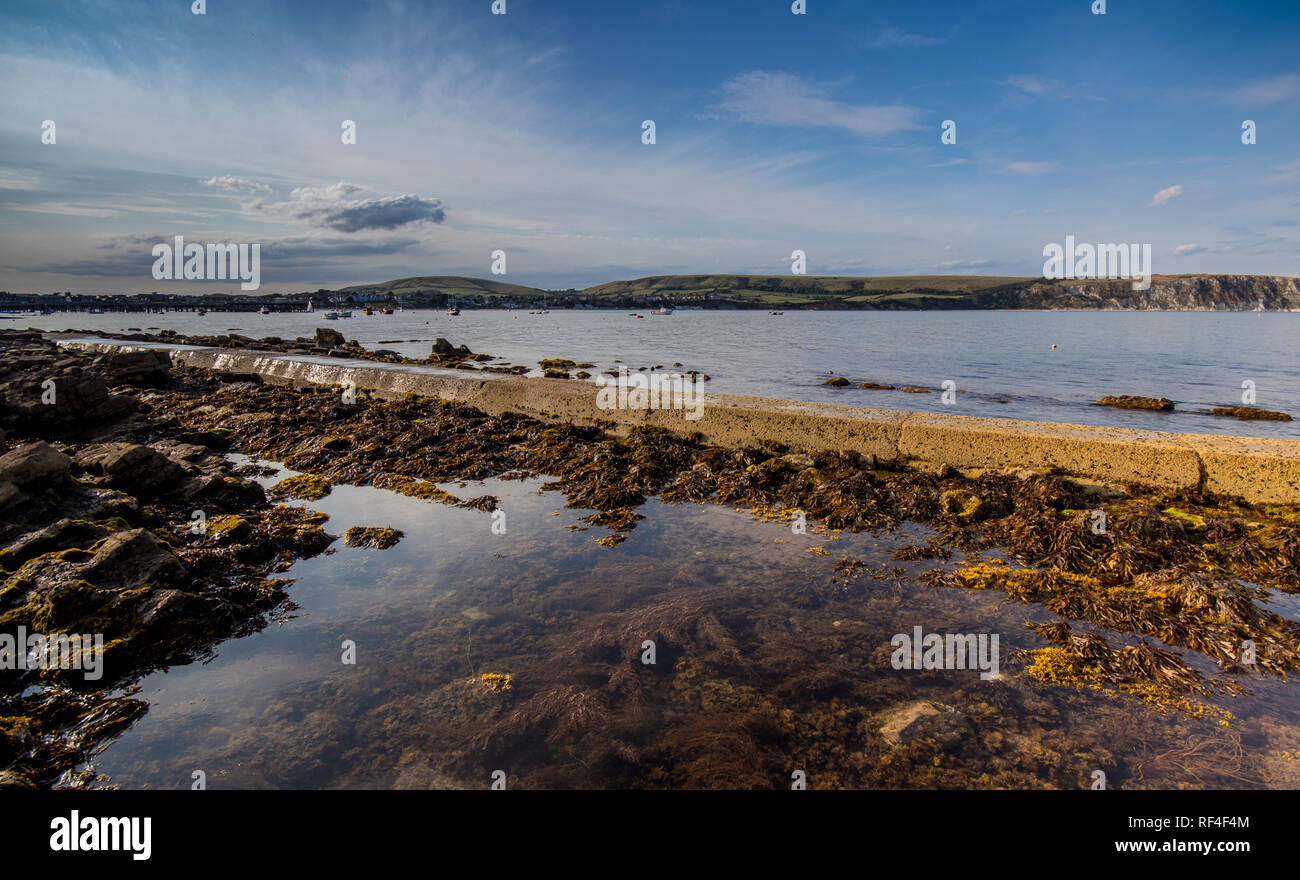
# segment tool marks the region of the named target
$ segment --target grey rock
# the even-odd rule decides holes
[[[43,482],[62,478],[67,474],[72,460],[66,455],[44,441],[36,441],[19,447],[0,457],[0,481],[6,481],[20,488],[39,482]]]
[[[102,443],[87,447],[77,454],[75,460],[78,467],[88,474],[101,479],[110,486],[144,496],[156,495],[186,476],[185,469],[151,447],[129,443]]]

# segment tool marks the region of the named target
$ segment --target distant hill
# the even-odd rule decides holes
[[[969,307],[975,294],[1008,285],[1025,284],[1036,279],[986,276],[908,276],[878,277],[714,274],[658,276],[603,284],[582,290],[582,296],[597,298],[622,298],[648,295],[686,301],[713,296],[736,305],[798,307],[864,308],[897,307],[904,308]]]
[[[551,291],[493,280],[457,276],[422,276],[344,288],[342,294],[391,294],[412,303],[438,305],[452,298],[463,304],[491,305],[500,299],[528,305],[546,298],[551,306],[575,303],[613,307],[640,307],[654,302],[716,308],[902,310],[967,309],[1048,309],[1251,310],[1261,305],[1268,310],[1300,310],[1300,279],[1275,276],[1229,275],[1188,275],[1154,276],[1149,291],[1134,291],[1129,280],[1050,280],[1039,278],[946,275],[874,277],[709,274],[657,276],[599,284],[580,291]]]
[[[1150,290],[1134,291],[1130,280],[1064,280],[987,276],[905,276],[860,278],[840,276],[674,275],[613,282],[588,288],[579,294],[594,302],[640,298],[752,308],[874,309],[1058,309],[1245,310],[1262,306],[1270,310],[1300,310],[1300,279],[1274,276],[1226,275],[1153,276]]]
[[[405,297],[447,295],[466,298],[478,296],[528,299],[545,296],[546,290],[493,280],[456,276],[419,276],[378,283],[348,287],[338,291],[345,294],[386,293]]]

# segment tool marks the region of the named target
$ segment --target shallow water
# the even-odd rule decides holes
[[[558,357],[598,364],[593,374],[617,366],[616,359],[631,367],[681,364],[711,376],[709,391],[865,406],[1175,431],[1300,438],[1300,422],[1250,422],[1195,413],[1216,406],[1242,405],[1242,381],[1255,382],[1256,406],[1300,415],[1300,313],[1002,311],[998,312],[786,312],[782,317],[747,311],[678,311],[672,316],[636,318],[615,310],[558,310],[535,316],[526,311],[468,310],[454,318],[437,309],[328,321],[318,314],[189,313],[21,316],[3,326],[117,331],[159,329],[214,335],[234,331],[254,338],[312,336],[316,327],[330,326],[370,348],[388,348],[410,357],[426,357],[436,336],[534,368],[538,359]],[[1179,405],[1174,413],[1131,412],[1092,404],[1108,393],[1168,397]],[[929,394],[862,390],[862,381],[937,389]],[[856,383],[846,390],[823,387],[829,370]],[[956,403],[943,405],[937,390],[950,379],[958,389]]]
[[[1023,624],[1052,618],[1044,609],[1002,602],[1002,594],[925,587],[914,576],[938,562],[894,562],[890,550],[931,536],[921,525],[888,536],[793,533],[790,527],[723,506],[646,504],[627,542],[609,549],[594,543],[606,531],[589,527],[539,480],[441,486],[465,499],[487,493],[500,497],[507,533],[493,534],[493,514],[434,504],[372,488],[340,486],[311,506],[331,514],[326,530],[340,535],[351,525],[388,526],[406,532],[398,546],[381,551],[348,548],[293,564],[295,617],[220,647],[214,660],[150,675],[139,694],[152,708],[94,760],[96,769],[122,788],[187,788],[199,770],[211,788],[487,788],[499,769],[511,788],[620,787],[787,787],[795,770],[805,772],[809,787],[1089,787],[1100,769],[1111,787],[1295,787],[1300,784],[1300,692],[1283,682],[1259,682],[1255,696],[1221,700],[1238,718],[1227,728],[1088,691],[1042,684],[1014,671],[984,682],[975,670],[915,671],[892,668],[890,638],[911,631],[1000,634],[1001,652],[1046,644]],[[949,747],[889,746],[879,731],[891,713],[922,699],[955,709],[966,718]],[[494,692],[476,677],[490,672],[513,676],[510,691]],[[844,556],[865,563],[856,579],[835,574]],[[342,663],[344,639],[356,642],[356,665]],[[647,638],[656,642],[656,664],[640,662]],[[1296,616],[1294,597],[1280,597],[1279,610]]]

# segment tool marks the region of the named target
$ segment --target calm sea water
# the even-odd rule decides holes
[[[1230,729],[1084,689],[1041,684],[1020,674],[983,682],[975,671],[898,671],[890,666],[890,638],[920,625],[930,632],[999,633],[1002,652],[1045,644],[1025,623],[1055,619],[1040,607],[1007,602],[1000,592],[931,589],[914,578],[936,562],[898,563],[888,553],[933,534],[915,523],[892,535],[795,533],[726,506],[648,504],[626,543],[603,548],[558,493],[540,491],[544,479],[442,485],[463,497],[495,493],[508,516],[506,534],[493,534],[490,514],[421,501],[374,488],[343,486],[308,506],[326,512],[334,535],[355,524],[403,529],[402,542],[387,551],[348,548],[292,564],[297,615],[262,632],[226,643],[210,663],[179,666],[146,677],[137,696],[151,708],[93,761],[96,769],[122,788],[189,788],[197,770],[212,788],[488,788],[494,771],[506,772],[510,788],[625,787],[788,787],[792,768],[805,770],[810,787],[1088,787],[1098,767],[1120,788],[1300,787],[1300,695],[1292,681],[1250,679],[1251,696],[1214,700],[1237,716]],[[960,742],[946,752],[916,754],[889,748],[878,731],[885,718],[920,699],[951,707],[971,720]],[[863,561],[869,572],[851,582],[836,574],[836,562],[845,556]],[[510,693],[491,692],[474,678],[485,673],[513,676]],[[639,661],[645,638],[657,640],[661,655],[653,668]],[[1294,597],[1278,597],[1277,611],[1296,618]],[[341,661],[344,639],[356,644],[355,665]],[[709,650],[730,643],[738,654],[726,661]]]
[[[1133,312],[811,312],[679,311],[670,316],[637,318],[620,311],[466,311],[456,318],[431,310],[328,321],[318,314],[65,314],[42,317],[23,315],[0,326],[112,331],[163,329],[208,334],[235,332],[257,338],[311,336],[317,326],[333,327],[370,348],[382,347],[423,358],[438,335],[513,363],[534,366],[540,358],[562,357],[611,369],[617,360],[631,367],[681,364],[711,375],[710,391],[852,405],[1187,432],[1300,437],[1300,422],[1245,422],[1205,415],[1210,406],[1242,405],[1242,382],[1254,382],[1257,406],[1300,416],[1300,314]],[[1133,412],[1095,406],[1094,400],[1109,393],[1173,398],[1179,409],[1172,413]],[[931,395],[861,390],[862,381],[933,388]],[[959,388],[956,404],[944,406],[937,391],[949,379]],[[824,387],[829,370],[854,381],[849,389]]]

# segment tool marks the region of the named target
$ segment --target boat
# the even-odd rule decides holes
[[[204,316],[208,313],[206,308],[199,308],[197,311],[198,316]]]
[[[265,315],[270,314],[270,310],[265,306],[259,307],[258,313],[261,315]]]
[[[650,314],[656,316],[665,316],[672,315],[674,311],[672,307],[662,306],[651,311]]]
[[[339,317],[339,313],[333,311],[325,313],[324,317],[328,320],[337,320]]]
[[[352,311],[343,311],[337,313],[339,318],[352,318]]]
[[[89,308],[89,314],[103,314],[105,313],[104,309],[100,308]]]
[[[452,306],[446,310],[446,314],[450,316],[460,316],[460,310],[457,306]]]
[[[363,315],[368,316],[372,316],[373,312],[372,308],[366,307],[363,312]]]
[[[783,311],[775,310],[769,311],[769,315],[778,316],[783,315]]]
[[[382,315],[390,315],[394,314],[394,310],[391,308],[381,308],[379,313]]]
[[[312,300],[308,299],[306,306],[306,313],[314,313],[314,306]]]

